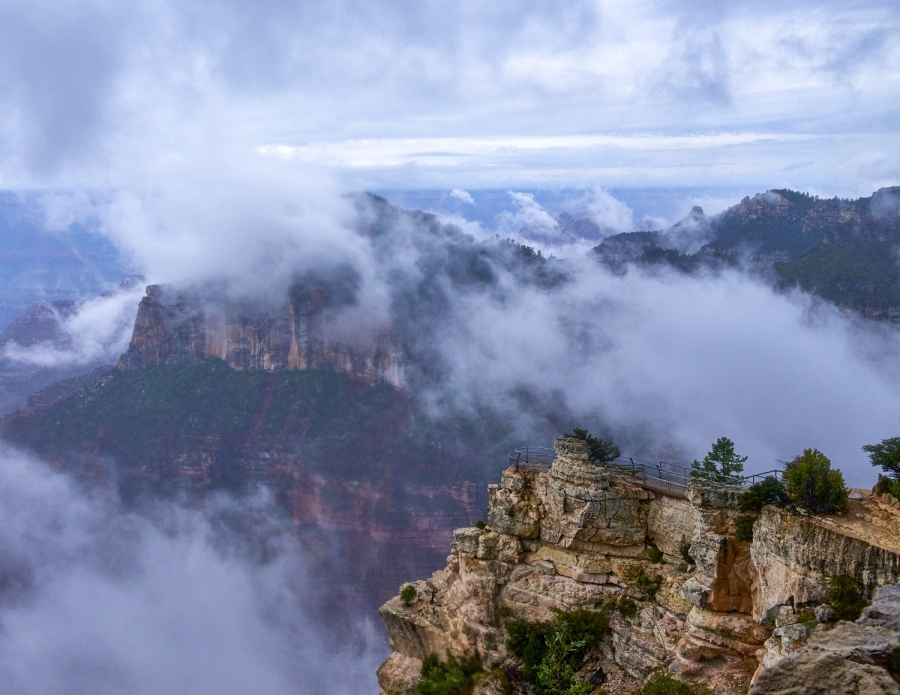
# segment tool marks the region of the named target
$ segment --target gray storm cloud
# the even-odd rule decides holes
[[[900,371],[896,366],[900,337],[895,330],[866,324],[801,293],[776,294],[767,283],[736,271],[690,277],[673,272],[647,273],[633,267],[623,278],[591,265],[581,266],[570,283],[551,291],[517,288],[498,301],[488,297],[462,297],[435,337],[448,366],[448,379],[456,398],[473,404],[488,402],[522,425],[522,436],[528,436],[528,421],[515,394],[524,390],[556,404],[560,414],[616,436],[625,452],[675,456],[685,460],[701,456],[718,436],[730,436],[750,458],[752,471],[771,470],[808,447],[819,448],[843,469],[849,484],[870,487],[876,475],[859,447],[895,435],[900,428]]]
[[[521,186],[524,181],[671,185],[754,182],[855,194],[883,186],[884,170],[862,165],[849,181],[847,165],[865,152],[871,162],[891,155],[897,135],[892,116],[897,93],[890,76],[900,63],[900,23],[895,3],[747,3],[568,1],[552,5],[517,0],[488,6],[473,1],[418,4],[401,1],[313,3],[145,0],[127,5],[91,0],[65,4],[8,0],[0,4],[0,90],[5,108],[0,121],[0,184],[131,187],[138,169],[151,175],[156,161],[176,159],[198,143],[252,162],[257,146],[307,147],[307,157],[334,167],[353,189],[413,181],[457,187]],[[578,137],[599,134],[625,140],[585,144]],[[742,154],[728,134],[743,135],[751,157]],[[546,139],[573,136],[572,142]]]
[[[383,655],[372,626],[360,622],[336,640],[333,629],[315,618],[316,586],[305,574],[302,552],[290,541],[290,534],[273,519],[265,522],[265,539],[273,557],[261,563],[230,534],[216,523],[215,506],[225,511],[231,503],[221,498],[206,513],[163,502],[144,516],[119,511],[99,497],[81,494],[67,479],[6,446],[0,450],[0,677],[4,692],[19,695],[68,695],[126,693],[153,695],[272,693],[278,695],[317,693],[356,693],[376,690],[374,671]],[[264,498],[256,500],[257,524],[268,508]]]

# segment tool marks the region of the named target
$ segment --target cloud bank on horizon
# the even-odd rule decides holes
[[[119,186],[133,185],[137,161],[149,177],[155,166],[185,155],[183,149],[238,153],[238,161],[266,155],[335,171],[351,188],[467,188],[538,185],[672,185],[749,184],[802,187],[826,194],[859,195],[900,179],[897,163],[900,83],[900,9],[889,1],[762,3],[648,0],[633,2],[567,0],[551,4],[517,0],[487,6],[476,1],[416,3],[402,1],[310,3],[142,0],[127,4],[88,0],[66,4],[9,0],[0,4],[0,91],[5,107],[0,123],[0,187],[93,184]]]

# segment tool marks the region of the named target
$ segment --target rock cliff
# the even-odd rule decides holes
[[[549,471],[505,470],[500,483],[491,486],[487,527],[457,529],[447,567],[426,580],[412,583],[417,597],[407,605],[398,596],[379,609],[394,652],[378,671],[381,693],[409,693],[417,680],[422,661],[430,653],[478,660],[486,670],[515,665],[506,649],[504,624],[511,619],[552,620],[554,610],[623,608],[610,613],[612,635],[592,657],[608,678],[607,694],[632,692],[653,670],[662,667],[678,677],[708,684],[715,693],[745,693],[763,667],[772,667],[805,643],[811,628],[808,610],[827,600],[826,573],[858,577],[869,591],[878,585],[895,583],[900,575],[900,540],[887,531],[900,521],[898,509],[871,495],[852,500],[850,513],[842,517],[798,516],[767,507],[755,523],[752,543],[736,538],[737,498],[744,488],[701,481],[691,482],[684,496],[663,494],[642,487],[638,479],[618,470],[591,465],[583,442],[563,438],[556,443],[557,457]]]
[[[819,631],[810,638],[809,643],[762,673],[750,691],[750,695],[829,695],[834,692],[849,695],[875,694],[900,695],[898,680],[900,673],[900,586],[886,586],[877,589],[872,603],[855,623],[842,622],[833,629]]]
[[[330,369],[345,372],[370,382],[384,381],[400,388],[405,382],[401,359],[390,329],[383,328],[366,335],[336,335],[334,316],[337,308],[331,293],[324,289],[310,289],[295,285],[288,299],[275,309],[225,304],[206,300],[197,292],[182,291],[159,285],[150,285],[140,303],[129,348],[118,364],[120,369],[163,364],[186,364],[205,357],[219,357],[236,370]]]

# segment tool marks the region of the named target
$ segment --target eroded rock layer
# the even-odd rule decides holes
[[[198,292],[185,292],[158,285],[150,285],[140,303],[128,352],[121,359],[118,366],[123,369],[149,365],[189,363],[203,357],[217,357],[239,370],[329,369],[345,372],[372,382],[384,381],[400,388],[405,382],[400,356],[390,329],[377,329],[364,335],[340,331],[334,319],[339,306],[330,292],[321,289],[311,290],[298,286],[292,289],[290,298],[274,310],[205,301]]]
[[[505,645],[507,620],[551,621],[554,610],[592,609],[634,601],[630,610],[611,612],[612,635],[596,656],[617,671],[605,686],[608,694],[629,692],[655,669],[663,667],[675,675],[708,684],[715,693],[745,693],[761,670],[772,667],[805,644],[812,629],[807,612],[827,598],[826,574],[860,577],[868,589],[896,582],[900,573],[900,545],[886,534],[866,531],[900,522],[897,509],[873,497],[852,500],[850,513],[841,519],[798,516],[766,507],[755,524],[752,543],[736,538],[737,498],[744,488],[701,481],[691,482],[684,497],[661,494],[643,487],[635,476],[590,464],[583,442],[563,438],[556,443],[557,458],[548,471],[505,470],[500,483],[491,486],[487,527],[457,529],[447,566],[427,580],[415,582],[416,598],[407,605],[398,596],[380,608],[394,652],[378,673],[382,693],[410,693],[418,679],[422,660],[430,653],[477,660],[488,670],[511,663]],[[660,562],[651,562],[651,547],[663,552]]]

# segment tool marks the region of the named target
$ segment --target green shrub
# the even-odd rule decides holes
[[[506,510],[506,514],[509,519],[514,519],[516,515],[516,510],[514,506],[509,506]]]
[[[668,674],[664,668],[660,667],[652,672],[641,691],[641,695],[694,695],[692,688],[684,682],[674,678]]]
[[[616,604],[617,609],[625,616],[629,618],[634,618],[637,614],[638,610],[636,602],[632,598],[628,598]]]
[[[412,584],[408,584],[402,588],[399,596],[404,605],[409,606],[411,602],[415,600],[417,596],[417,590]]]
[[[854,578],[842,575],[826,574],[825,581],[828,592],[828,602],[834,610],[836,620],[854,621],[861,615],[862,611],[869,603],[865,595],[864,587],[860,581]]]
[[[486,524],[483,520],[479,520],[475,523],[475,527],[481,530],[483,530],[486,528]]]
[[[880,494],[888,494],[900,499],[900,482],[893,480],[886,476],[879,474],[878,481],[874,487],[873,491]]]
[[[900,437],[895,437],[882,440],[879,444],[862,446],[862,450],[869,454],[872,465],[880,467],[895,481],[900,481]]]
[[[735,523],[736,527],[735,536],[736,539],[742,541],[752,542],[753,538],[753,528],[756,518],[754,515],[746,514],[742,514],[735,517]]]
[[[663,581],[661,577],[652,577],[645,573],[641,573],[638,577],[636,582],[639,589],[649,596],[650,600],[654,600],[659,589],[661,588]]]
[[[695,560],[693,558],[690,554],[691,542],[683,535],[678,545],[679,552],[682,557],[686,563],[691,564],[695,564]]]
[[[662,562],[664,555],[662,551],[655,546],[650,546],[646,551],[647,558],[653,563],[657,564]]]
[[[704,458],[702,462],[695,460],[691,465],[691,476],[717,482],[731,482],[743,472],[744,464],[748,457],[737,455],[734,450],[734,443],[726,437],[721,437],[713,444],[711,449]]]
[[[579,439],[586,442],[589,448],[589,456],[591,461],[598,464],[603,464],[612,461],[621,455],[620,451],[610,440],[594,437],[587,430],[574,427],[572,433],[565,433],[561,436]]]
[[[522,661],[521,676],[534,686],[534,695],[556,695],[560,693],[571,695],[592,692],[579,683],[574,683],[574,675],[581,666],[588,651],[599,643],[602,638],[610,633],[609,621],[606,616],[609,606],[605,606],[600,612],[584,610],[557,613],[553,620],[548,622],[511,621],[506,626],[508,636],[507,649]]]
[[[512,613],[511,609],[505,605],[501,605],[496,609],[495,614],[498,620],[504,620],[511,617]]]
[[[841,472],[836,469],[831,469],[831,462],[824,454],[814,449],[806,449],[802,455],[797,457],[786,465],[783,475],[789,502],[803,509],[816,513],[832,513],[846,510],[848,505],[848,495]]]
[[[809,606],[801,609],[797,615],[797,621],[812,630],[820,623],[815,616],[815,610]]]
[[[421,671],[421,679],[412,691],[418,695],[471,695],[474,685],[474,675],[482,671],[477,661],[458,662],[448,649],[446,662],[441,664],[436,654],[429,654],[423,661]]]
[[[769,504],[782,507],[787,503],[787,494],[784,483],[774,476],[770,476],[758,483],[751,485],[749,489],[738,497],[738,505],[742,512],[760,512],[764,504]]]
[[[585,641],[586,651],[597,645],[603,638],[611,633],[610,625],[607,614],[611,608],[611,604],[605,604],[600,611],[579,610],[564,612],[558,612],[553,622],[559,630],[571,639]]]

